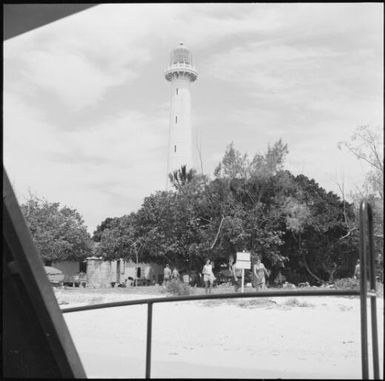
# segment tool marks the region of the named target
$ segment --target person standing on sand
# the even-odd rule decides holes
[[[165,287],[169,283],[171,275],[171,270],[168,264],[167,263],[165,268],[164,269],[164,273],[163,284]]]
[[[358,279],[359,281],[360,277],[360,261],[358,258],[357,263],[358,264],[356,264],[353,278],[356,279]]]
[[[176,267],[175,266],[172,272],[172,279],[179,279],[179,273]]]
[[[261,290],[264,290],[266,287],[265,274],[267,278],[268,276],[269,278],[269,274],[268,270],[267,270],[259,257],[258,256],[256,262],[253,267],[253,271],[255,282],[255,287],[257,292]]]
[[[232,283],[234,287],[234,291],[237,293],[241,286],[241,282],[242,270],[236,267],[236,263],[235,263],[232,261],[230,265],[230,269],[232,274]]]
[[[212,270],[212,265],[210,259],[207,259],[202,271],[204,284],[205,284],[205,292],[206,294],[210,293],[211,295],[211,291],[212,285],[215,279],[215,277]]]

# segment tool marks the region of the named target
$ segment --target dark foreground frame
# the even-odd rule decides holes
[[[6,378],[86,378],[85,372],[63,316],[58,304],[52,287],[45,272],[42,260],[30,234],[7,175],[3,168],[3,250],[2,254],[3,276],[2,284],[3,330],[2,342],[3,358],[2,376]]]
[[[301,290],[280,290],[244,293],[244,294],[230,293],[203,295],[183,296],[144,299],[131,301],[126,301],[98,304],[86,306],[67,308],[62,309],[62,313],[76,312],[107,308],[147,304],[147,329],[146,352],[146,363],[145,378],[151,378],[151,358],[152,336],[153,305],[157,303],[180,302],[217,299],[276,297],[303,296],[360,296],[361,343],[362,375],[362,379],[369,379],[369,367],[367,322],[367,298],[369,295],[371,302],[372,349],[373,351],[373,369],[374,379],[379,379],[378,334],[377,330],[376,299],[376,289],[375,266],[373,239],[373,222],[371,206],[366,201],[362,201],[360,207],[360,257],[361,267],[360,290],[335,290],[331,289]],[[367,285],[368,275],[370,282],[370,290],[368,291]]]

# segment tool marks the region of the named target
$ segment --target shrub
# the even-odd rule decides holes
[[[309,303],[305,301],[299,301],[298,299],[294,298],[289,298],[284,304],[288,306],[297,307],[313,307],[313,304]]]
[[[360,284],[359,280],[352,278],[342,278],[335,281],[334,285],[336,289],[359,289],[360,285]]]
[[[174,279],[169,282],[166,287],[166,291],[172,294],[177,295],[181,295],[179,296],[186,295],[190,295],[190,286],[183,282],[177,279],[176,280]]]

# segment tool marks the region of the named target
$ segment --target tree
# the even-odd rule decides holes
[[[167,262],[178,267],[190,268],[195,259],[200,253],[198,247],[201,242],[200,234],[199,221],[197,217],[197,212],[194,202],[186,202],[186,199],[192,198],[194,194],[192,190],[185,189],[186,193],[180,192],[159,192],[149,197],[145,198],[143,205],[137,213],[137,232],[138,236],[143,238],[146,243],[142,254],[147,258],[159,263],[163,263]]]
[[[280,139],[271,146],[269,144],[267,152],[263,155],[256,153],[250,165],[250,174],[259,177],[269,177],[276,174],[278,171],[283,170],[284,162],[287,154],[289,153],[287,144],[283,144],[282,140]]]
[[[214,170],[214,174],[216,177],[233,179],[236,178],[246,178],[248,174],[249,165],[248,154],[241,155],[241,153],[234,148],[233,142],[227,146],[224,156],[222,160]]]
[[[93,235],[92,239],[96,242],[100,242],[102,234],[105,229],[109,229],[113,228],[117,226],[119,222],[119,218],[115,217],[114,218],[108,217],[99,225],[97,227],[93,234]]]
[[[357,128],[352,136],[351,135],[350,141],[343,141],[338,143],[338,148],[346,147],[357,159],[365,161],[369,165],[371,169],[367,177],[370,191],[383,199],[383,173],[384,169],[383,158],[383,151],[381,147],[383,148],[380,129],[379,126],[375,129],[367,125],[365,125]]]
[[[362,185],[356,192],[352,192],[351,196],[355,205],[357,223],[358,223],[359,207],[361,200],[365,199],[371,204],[373,211],[375,251],[378,257],[383,259],[384,235],[383,237],[384,225],[384,211],[383,188],[384,171],[383,144],[383,131],[378,125],[376,128],[366,125],[357,128],[349,141],[338,142],[338,149],[345,148],[355,156],[359,160],[366,162],[369,166],[369,170]],[[381,259],[379,259],[377,269],[379,275],[383,280],[383,267]],[[356,229],[359,229],[357,224]]]
[[[261,255],[268,261],[270,266],[281,267],[286,258],[280,254],[279,246],[283,244],[281,239],[282,233],[280,226],[281,213],[280,206],[282,201],[277,190],[282,188],[277,183],[286,176],[281,174],[285,157],[288,152],[287,146],[280,139],[273,146],[269,146],[265,154],[256,153],[251,162],[246,154],[242,154],[234,148],[233,142],[228,146],[221,162],[217,167],[214,173],[216,177],[213,184],[216,190],[211,192],[217,200],[221,200],[216,222],[219,227],[218,232],[222,232],[216,251],[226,252],[227,257],[234,254],[237,250],[247,249],[256,255]],[[216,196],[214,192],[218,192]]]
[[[351,195],[357,207],[360,200],[364,198],[368,199],[374,209],[375,227],[375,234],[383,239],[383,189],[384,167],[383,151],[382,135],[380,128],[373,128],[366,125],[357,128],[349,141],[343,141],[338,143],[338,149],[346,148],[359,160],[366,162],[370,168],[366,176],[365,181],[361,188],[355,193]]]
[[[94,237],[99,237],[99,244],[97,248],[96,254],[106,260],[115,260],[121,258],[134,260],[136,257],[132,247],[133,243],[135,240],[134,234],[135,232],[133,222],[135,216],[133,213],[130,215],[125,215],[121,217],[108,218],[101,223],[94,234]]]
[[[292,265],[297,271],[304,268],[311,278],[320,283],[333,282],[335,275],[349,275],[358,256],[357,243],[357,237],[353,235],[348,236],[349,227],[345,221],[346,216],[350,219],[354,219],[353,205],[344,202],[335,193],[327,192],[314,181],[303,175],[294,177],[297,189],[292,195],[286,206],[286,223],[287,231],[284,238],[285,242],[284,248],[289,254]]]
[[[185,165],[182,165],[180,169],[176,170],[169,174],[169,177],[170,181],[177,190],[180,190],[183,186],[192,181],[193,178],[196,173],[197,172],[193,169],[187,170]]]
[[[44,263],[49,264],[53,261],[81,261],[92,254],[93,243],[82,218],[76,210],[65,206],[60,208],[60,203],[51,203],[45,200],[41,200],[37,196],[31,195],[25,203],[20,206],[28,227],[32,235],[34,242],[40,253]]]

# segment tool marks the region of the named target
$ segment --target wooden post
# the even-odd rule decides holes
[[[243,294],[244,290],[244,268],[242,268],[242,286],[241,291]]]

